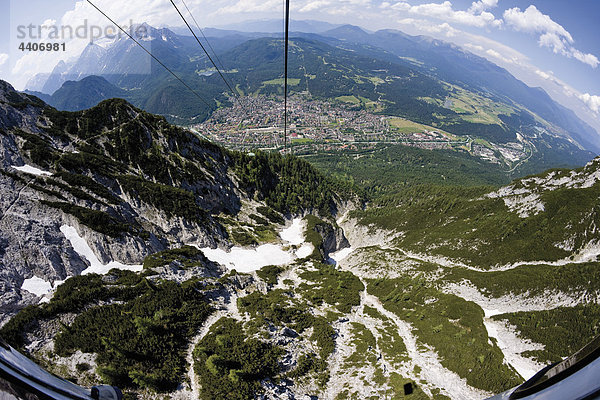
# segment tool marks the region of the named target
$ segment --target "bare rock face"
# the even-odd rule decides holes
[[[78,130],[85,125],[72,115],[71,128],[57,127],[47,113],[48,107],[37,98],[17,92],[5,81],[0,82],[0,326],[25,305],[37,303],[41,298],[21,288],[24,281],[36,276],[51,284],[78,275],[91,265],[87,258],[76,251],[61,229],[65,225],[73,228],[91,249],[95,257],[104,265],[114,261],[129,265],[140,265],[147,256],[156,252],[189,244],[215,247],[224,240],[227,234],[209,215],[204,222],[170,214],[124,190],[115,179],[115,175],[98,173],[93,169],[68,171],[56,165],[57,158],[78,154],[77,146],[81,143]],[[229,175],[227,165],[216,165],[212,170],[219,174],[197,184],[208,196],[196,199],[200,207],[221,207],[228,210],[239,208],[239,191]],[[87,186],[63,180],[64,173],[74,175],[107,189],[117,201],[109,203]],[[140,113],[125,103],[117,103],[112,111],[127,123],[129,119],[140,118]],[[131,229],[112,235],[100,232],[94,226],[108,223],[119,223]],[[148,136],[153,131],[158,145],[169,146],[168,140],[157,132],[163,126],[153,125],[157,121],[149,121],[143,128]],[[99,124],[98,132],[102,134],[109,129],[101,125],[114,122],[115,116],[94,115],[92,121]],[[124,169],[118,174],[133,173],[142,175],[138,165],[128,165],[122,160],[115,160],[123,163]],[[79,214],[56,206],[58,203],[79,208]],[[98,213],[84,222],[80,216],[88,210]],[[26,165],[43,172],[28,172],[14,169]],[[99,157],[108,157],[97,146],[90,150]],[[199,145],[194,151],[201,153],[204,149]],[[48,149],[35,149],[40,143]],[[202,170],[211,166],[199,163]]]
[[[337,251],[351,246],[344,234],[344,231],[339,226],[326,223],[323,224],[319,224],[315,226],[315,230],[320,234],[323,239],[321,247],[321,251],[325,259],[327,259],[329,254]]]

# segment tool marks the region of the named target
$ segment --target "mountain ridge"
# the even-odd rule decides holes
[[[1,164],[3,201],[2,234],[3,250],[0,261],[4,266],[3,285],[11,290],[3,291],[3,304],[12,307],[21,302],[18,289],[24,280],[36,274],[51,280],[61,280],[85,270],[86,259],[70,250],[61,256],[61,247],[69,248],[67,239],[59,228],[64,225],[74,227],[81,236],[86,238],[102,264],[117,261],[127,264],[140,264],[147,254],[166,249],[170,243],[196,243],[202,246],[224,245],[236,240],[255,241],[253,231],[236,225],[227,232],[220,215],[237,215],[241,209],[263,207],[263,212],[278,220],[280,213],[293,213],[316,207],[314,212],[331,213],[340,201],[332,190],[328,181],[303,161],[259,153],[253,157],[228,151],[200,139],[190,132],[170,125],[163,118],[146,113],[119,99],[107,100],[88,110],[76,112],[59,112],[34,97],[16,92],[10,85],[1,81],[0,100],[1,146],[4,157]],[[41,264],[33,270],[29,268],[27,259],[18,260],[21,251],[27,251]],[[286,171],[297,171],[293,178],[281,174],[284,167]],[[280,196],[279,192],[296,194],[288,199]],[[271,229],[268,223],[261,232],[266,236]],[[31,296],[22,296],[27,303]],[[252,167],[261,171],[260,177]]]
[[[544,92],[541,99],[528,87],[513,77],[505,70],[480,57],[474,55],[445,42],[421,36],[410,36],[396,30],[388,29],[369,33],[356,26],[346,24],[318,34],[308,34],[315,39],[327,42],[328,38],[335,38],[348,45],[361,43],[391,51],[396,56],[388,58],[396,63],[400,63],[450,82],[459,82],[477,89],[489,87],[494,92],[509,102],[515,100],[543,118],[564,128],[571,136],[585,147],[598,153],[600,149],[600,137],[594,129],[577,118],[575,114],[558,105]],[[49,81],[64,79],[76,80],[89,73],[83,64],[75,71],[68,73],[62,70],[74,68],[58,64],[56,73],[51,75]],[[185,37],[185,41],[177,40],[177,36],[167,29],[157,30],[148,26],[149,36],[158,38],[165,35],[173,40],[183,43],[189,41],[190,37]],[[135,79],[129,84],[115,76],[108,80],[123,88],[135,87],[141,83]],[[193,54],[199,50],[191,42],[182,47]],[[414,63],[406,58],[421,59],[426,63],[422,66]],[[99,65],[119,65],[123,63],[116,61],[103,62]],[[86,52],[92,52],[90,47],[101,47],[89,45],[83,53],[81,63],[86,64],[83,59]],[[150,104],[150,111],[160,112],[160,106]],[[105,71],[95,71],[109,74],[120,69],[112,67]],[[159,53],[164,51],[161,47],[164,40],[160,40],[156,43]],[[489,79],[491,70],[498,71],[496,79]],[[181,114],[172,110],[166,113],[174,116]],[[365,50],[353,45],[352,49],[357,51]],[[135,53],[142,59],[146,59],[145,55]],[[173,58],[176,54],[171,51],[169,58]],[[146,61],[145,65],[149,68],[152,63]],[[485,71],[485,80],[482,81],[481,76]],[[341,43],[329,43],[335,46]],[[455,67],[460,64],[460,68]]]

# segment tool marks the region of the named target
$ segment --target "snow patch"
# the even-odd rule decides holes
[[[30,165],[25,164],[24,166],[13,166],[11,167],[21,172],[26,172],[24,173],[32,174],[38,176],[52,176],[52,173],[48,172],[32,166]]]
[[[21,287],[22,290],[25,290],[37,296],[43,296],[50,293],[52,291],[53,287],[51,283],[43,279],[36,276],[34,276],[31,278],[25,279]]]
[[[81,275],[92,274],[90,273],[105,274],[114,268],[122,270],[127,270],[135,272],[139,272],[143,269],[143,265],[126,265],[116,261],[112,261],[107,264],[102,264],[86,241],[81,237],[80,237],[75,228],[67,225],[62,225],[60,229],[72,246],[75,251],[81,256],[85,258],[90,264],[88,268],[81,272]]]
[[[305,224],[301,218],[295,218],[292,222],[291,226],[284,229],[280,232],[280,236],[283,240],[288,242],[292,245],[299,245],[304,243],[305,239],[304,232],[305,228]]]
[[[331,262],[331,263],[336,265],[341,261],[348,257],[354,250],[354,248],[350,247],[348,247],[329,254],[329,258]]]
[[[297,258],[304,258],[309,256],[313,253],[314,249],[313,245],[309,243],[304,243],[295,253]]]
[[[265,244],[252,249],[247,249],[239,247],[234,247],[228,251],[221,249],[202,248],[200,249],[209,260],[223,265],[230,270],[234,269],[239,272],[251,272],[260,269],[265,266],[270,265],[282,265],[290,263],[293,260],[292,253],[282,250],[280,246],[272,244]]]
[[[295,218],[290,226],[282,230],[279,234],[280,238],[288,244],[292,246],[301,246],[296,250],[284,250],[283,246],[274,244],[266,244],[253,248],[234,247],[228,250],[217,248],[213,249],[208,247],[200,249],[210,261],[219,263],[229,269],[234,269],[239,272],[252,272],[268,265],[283,265],[288,264],[296,258],[304,258],[310,255],[314,250],[313,244],[305,243],[305,222],[300,218]]]

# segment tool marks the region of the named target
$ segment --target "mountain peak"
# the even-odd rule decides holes
[[[24,93],[19,92],[9,83],[3,80],[0,80],[0,103],[8,103],[11,105],[20,104],[18,105],[29,104],[41,104],[40,100],[34,97]]]
[[[9,83],[3,80],[0,80],[0,95],[5,95],[9,92],[16,92],[16,91],[13,86]]]
[[[328,36],[338,37],[340,34],[345,36],[349,35],[364,36],[369,34],[366,31],[359,27],[351,24],[347,24],[330,30],[324,33]]]
[[[73,111],[82,110],[96,105],[103,100],[109,98],[122,97],[125,95],[125,91],[119,88],[100,76],[90,75],[78,81],[68,81],[63,84],[62,87],[53,94],[51,104],[55,107],[62,110]]]

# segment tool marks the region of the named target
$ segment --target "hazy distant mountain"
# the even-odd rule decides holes
[[[342,96],[355,95],[381,103],[381,112],[439,126],[456,135],[470,135],[501,143],[516,141],[518,131],[526,131],[525,136],[537,137],[536,125],[546,133],[543,148],[556,149],[556,154],[542,163],[543,167],[577,165],[585,163],[591,157],[583,149],[600,152],[600,138],[595,131],[539,89],[530,88],[503,69],[484,59],[445,42],[422,36],[413,37],[398,31],[386,30],[370,33],[356,26],[346,25],[334,27],[323,33],[295,33],[292,37],[306,53],[301,55],[292,48],[290,76],[300,81],[291,87],[291,92],[308,90],[313,95],[331,99]],[[206,102],[200,101],[130,40],[123,38],[111,42],[88,45],[77,61],[71,64],[59,63],[44,85],[45,93],[69,80],[77,81],[95,71],[116,87],[127,90],[128,99],[137,106],[179,122],[202,121],[220,104],[227,104],[226,87],[218,76],[193,37],[178,35],[166,28],[158,29],[143,25],[147,29],[143,41],[155,54],[202,94]],[[280,86],[266,83],[281,78],[283,60],[279,37],[276,33],[262,34],[217,30],[206,31],[215,35],[210,41],[222,62],[228,80],[249,93],[280,94]],[[480,101],[487,103],[487,117],[482,118],[479,112],[470,113],[451,104]],[[308,30],[324,29],[328,24],[317,24],[313,21],[297,21]],[[271,23],[267,21],[254,21],[251,27]],[[71,105],[77,107],[93,104],[84,102]],[[64,108],[67,102],[54,103]],[[534,113],[544,120],[535,120]]]
[[[481,57],[475,55],[449,43],[423,36],[411,36],[396,30],[382,30],[369,34],[357,26],[345,25],[323,33],[322,35],[343,41],[345,46],[365,54],[373,54],[373,47],[389,52],[387,59],[401,63],[444,80],[476,91],[492,93],[503,101],[521,104],[548,121],[564,129],[583,146],[600,154],[600,134],[593,128],[581,120],[571,111],[556,102],[541,88],[531,88],[513,76],[506,70]],[[371,46],[366,49],[364,45]]]
[[[28,90],[35,92],[39,92],[41,93],[47,80],[50,77],[51,73],[39,73],[29,79],[25,86],[27,91]]]
[[[29,90],[24,90],[23,92],[27,94],[32,95],[37,97],[43,101],[49,104],[50,104],[51,98],[52,96],[48,94],[37,91]]]
[[[49,100],[49,104],[60,110],[71,111],[75,111],[90,108],[102,101],[111,98],[122,98],[128,95],[126,91],[115,86],[102,77],[94,76],[88,76],[79,81],[68,81],[63,84],[61,88],[52,95]]]

